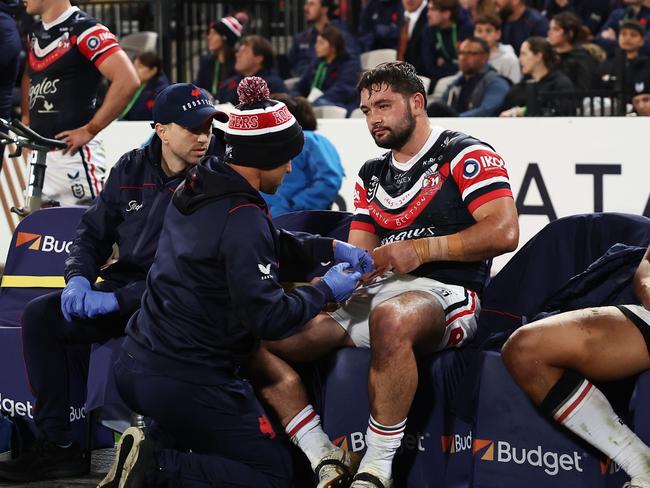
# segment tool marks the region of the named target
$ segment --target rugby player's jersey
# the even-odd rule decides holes
[[[355,188],[355,215],[350,228],[377,234],[382,245],[397,241],[454,234],[476,223],[471,213],[484,204],[498,198],[512,195],[504,160],[489,145],[462,133],[435,127],[421,151],[406,163],[395,162],[390,151],[378,158],[367,161],[361,169]],[[481,293],[489,270],[489,262],[450,262],[441,261],[426,263],[414,270],[412,274],[466,287]]]
[[[84,125],[92,118],[95,112],[97,92],[101,77],[98,67],[110,56],[121,49],[114,35],[105,27],[76,7],[71,7],[52,23],[39,22],[29,34],[28,73],[30,79],[29,98],[30,126],[45,137],[51,137],[64,130],[74,129]]]

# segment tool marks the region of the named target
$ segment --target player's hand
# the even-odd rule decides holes
[[[616,33],[611,27],[601,32],[600,36],[604,39],[611,40],[616,40]]]
[[[376,268],[380,270],[393,271],[399,273],[408,273],[419,267],[422,263],[411,240],[401,241],[389,243],[374,249],[372,253],[373,260]]]
[[[67,321],[71,321],[73,316],[79,317],[83,318],[85,316],[84,305],[85,294],[92,290],[89,282],[84,276],[73,276],[68,282],[61,296],[61,310],[64,317]]]
[[[84,126],[76,129],[61,132],[56,135],[56,139],[62,140],[68,144],[67,148],[63,150],[63,154],[68,154],[73,155],[83,146],[92,140],[94,136]]]
[[[374,271],[374,267],[372,258],[369,253],[365,250],[342,241],[334,240],[334,249],[333,253],[335,261],[350,263],[352,271],[359,272],[365,275]]]
[[[84,299],[84,307],[85,317],[92,318],[102,315],[118,311],[119,307],[115,294],[111,292],[103,292],[91,290],[86,292]]]
[[[338,303],[346,301],[351,296],[357,285],[361,277],[361,273],[357,272],[351,272],[345,271],[350,267],[350,263],[341,263],[330,268],[326,274],[322,277],[322,281],[330,288],[335,299]]]

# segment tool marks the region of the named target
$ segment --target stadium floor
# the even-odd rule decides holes
[[[91,462],[91,471],[87,476],[80,478],[70,478],[59,480],[51,480],[39,482],[21,483],[14,483],[0,482],[0,487],[7,487],[18,488],[22,487],[37,488],[66,488],[70,487],[79,488],[95,488],[109,470],[113,460],[115,448],[93,450]]]

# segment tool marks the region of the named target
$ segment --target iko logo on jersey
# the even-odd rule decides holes
[[[463,177],[467,179],[472,179],[476,177],[480,173],[481,167],[480,163],[475,159],[469,159],[465,160],[463,172]]]
[[[571,471],[584,472],[579,462],[583,459],[578,452],[574,451],[570,454],[551,451],[545,451],[540,444],[535,448],[528,448],[516,447],[506,441],[499,441],[480,439],[474,439],[472,446],[472,450],[473,454],[480,456],[480,460],[503,463],[514,463],[520,465],[526,465],[543,469],[544,473],[550,476],[555,476],[561,471]]]
[[[37,234],[19,231],[16,236],[15,247],[20,247],[29,244],[28,249],[36,251],[45,252],[64,253],[69,254],[69,248],[73,241],[59,241],[54,236]]]
[[[60,79],[49,80],[46,76],[38,84],[30,85],[29,92],[29,108],[32,109],[34,108],[36,102],[40,99],[45,99],[47,95],[55,94],[58,90],[57,85],[60,81]]]

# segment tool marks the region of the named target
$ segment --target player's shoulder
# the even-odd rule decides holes
[[[468,149],[478,149],[482,148],[487,150],[494,151],[494,148],[489,144],[475,137],[459,131],[447,130],[440,135],[440,143],[446,151],[452,157]]]
[[[374,158],[369,159],[362,165],[361,172],[363,173],[370,172],[381,167],[385,164],[387,164],[390,160],[391,155],[391,151],[387,151],[381,155]]]

